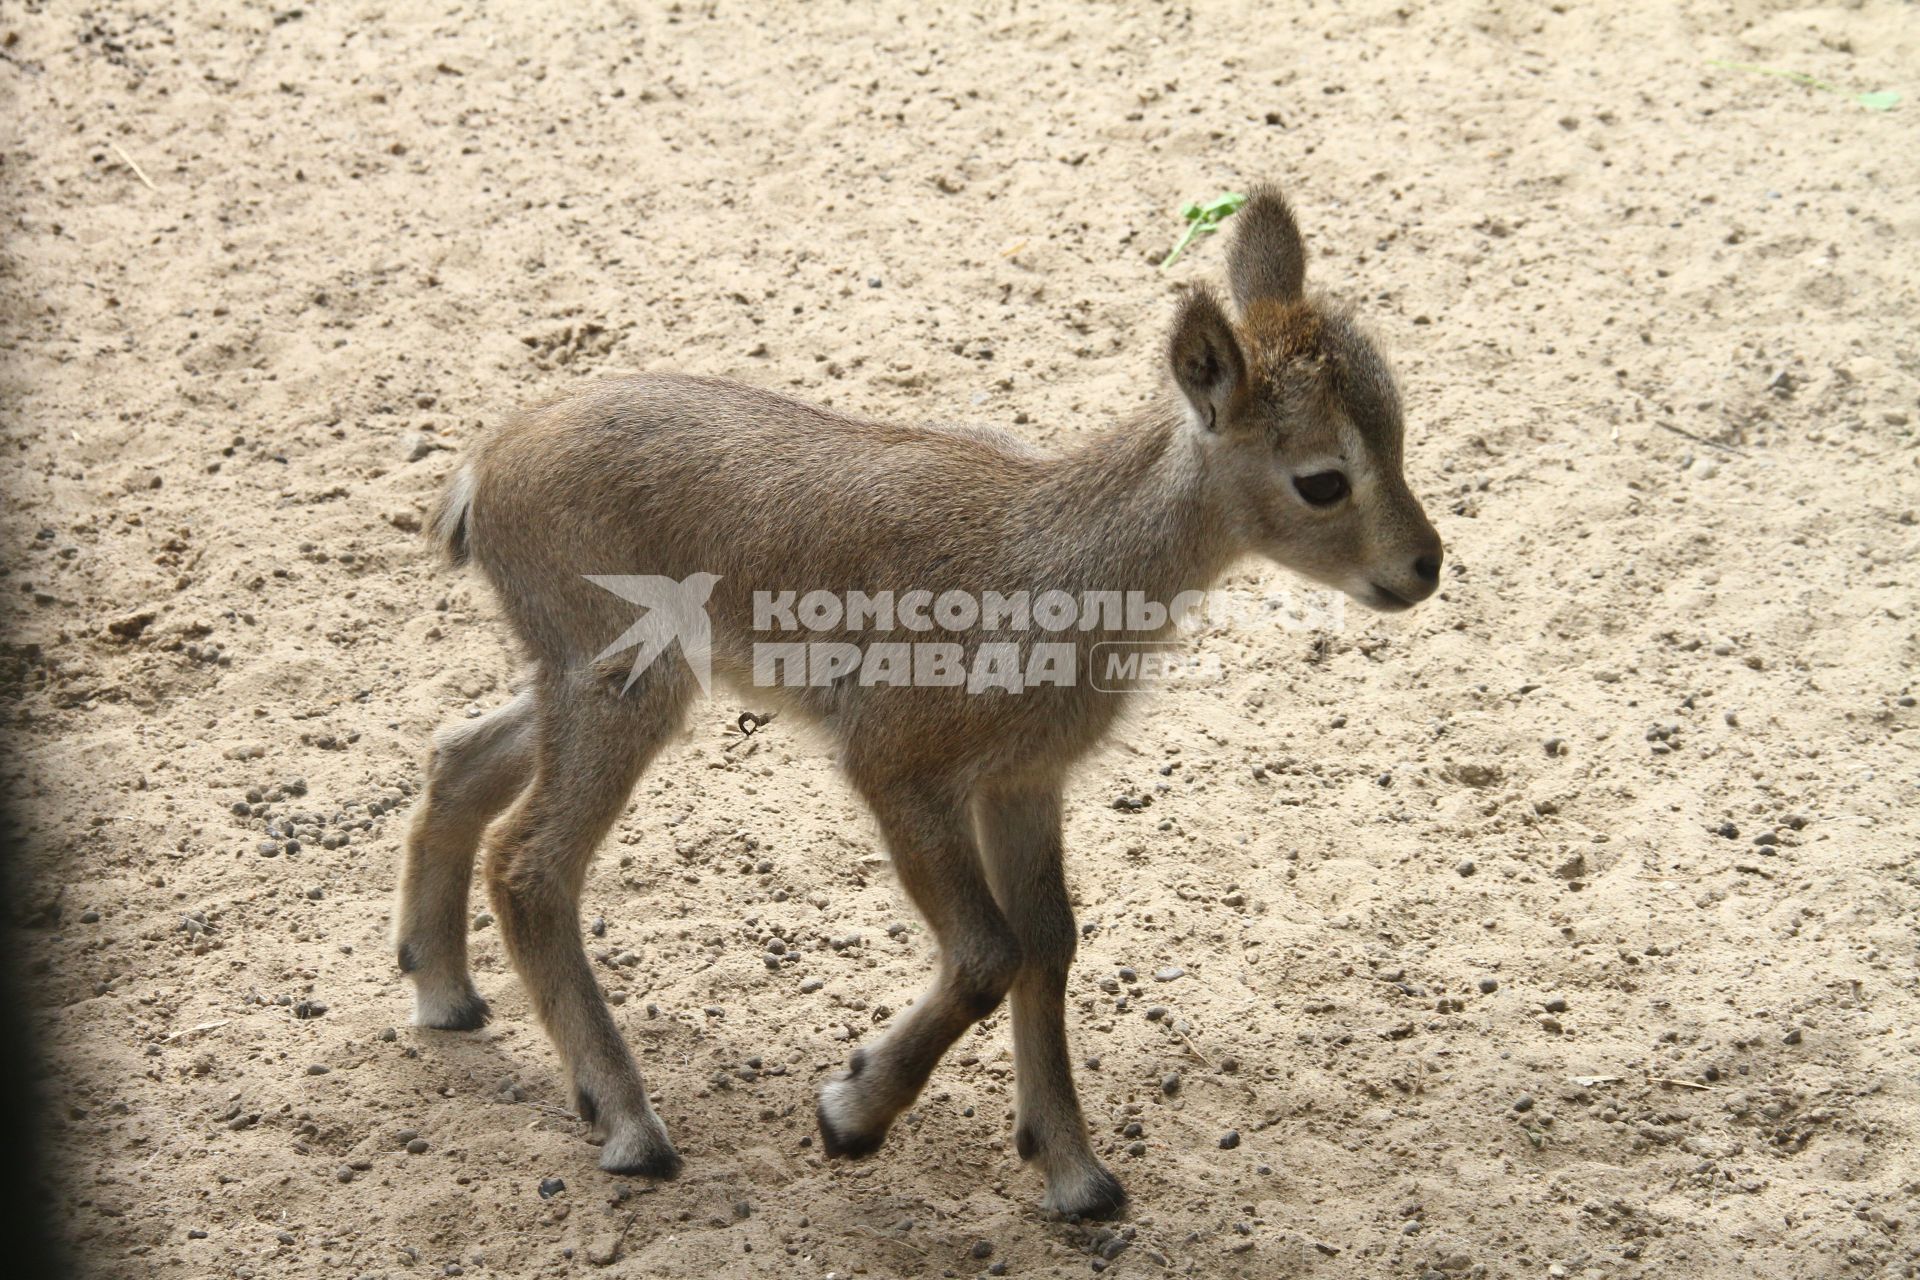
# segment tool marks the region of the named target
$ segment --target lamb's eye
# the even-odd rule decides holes
[[[1296,490],[1305,501],[1316,507],[1326,507],[1337,503],[1349,493],[1349,483],[1343,472],[1331,470],[1306,476],[1295,477],[1293,483]]]

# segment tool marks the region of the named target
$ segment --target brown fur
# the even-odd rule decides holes
[[[531,683],[508,707],[439,735],[409,839],[396,934],[421,1025],[465,1029],[487,1017],[465,961],[466,900],[474,851],[490,821],[485,876],[509,952],[571,1075],[580,1112],[598,1131],[605,1169],[671,1176],[679,1163],[583,955],[576,909],[588,862],[650,758],[680,722],[695,691],[688,667],[671,653],[628,680],[627,655],[596,656],[634,621],[634,607],[585,579],[586,574],[716,575],[707,604],[717,676],[750,684],[755,640],[952,641],[971,653],[987,641],[1032,638],[984,631],[849,631],[772,636],[753,631],[753,592],[770,591],[1139,592],[1160,603],[1209,584],[1238,556],[1261,553],[1379,607],[1405,607],[1437,586],[1440,545],[1400,473],[1401,420],[1390,374],[1350,320],[1299,293],[1303,250],[1283,201],[1266,191],[1242,211],[1230,262],[1240,325],[1204,290],[1185,298],[1167,348],[1176,392],[1068,456],[1048,457],[996,432],[864,422],[734,382],[659,374],[601,383],[514,419],[472,449],[429,524],[449,559],[479,564],[532,665]],[[1071,1077],[1063,998],[1076,935],[1061,868],[1060,796],[1067,770],[1105,735],[1126,700],[1082,680],[1007,693],[859,684],[755,689],[755,697],[822,724],[837,744],[849,780],[874,812],[906,890],[940,942],[933,988],[821,1090],[820,1125],[829,1155],[871,1152],[958,1035],[1010,994],[1018,1076],[1016,1145],[1044,1171],[1050,1208],[1106,1215],[1125,1203],[1120,1186],[1092,1154]],[[1295,481],[1334,468],[1351,481],[1346,499],[1316,508]],[[1046,636],[1076,645],[1084,674],[1108,628]]]

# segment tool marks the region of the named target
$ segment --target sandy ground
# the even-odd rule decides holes
[[[1478,1276],[1912,1276],[1920,1259],[1920,1077],[1914,737],[1920,315],[1920,24],[1911,5],[1419,5],[890,7],[374,5],[95,4],[0,7],[4,169],[5,708],[30,852],[27,921],[64,1183],[48,1195],[60,1231],[103,1276],[547,1275],[722,1276]],[[1011,1067],[1004,1012],[962,1043],[876,1159],[828,1166],[812,1141],[815,1086],[924,984],[930,955],[853,797],[792,725],[729,752],[724,699],[644,782],[586,891],[591,947],[689,1168],[661,1187],[600,1175],[493,927],[476,932],[476,973],[499,1016],[482,1034],[417,1033],[386,941],[399,838],[431,728],[502,701],[513,664],[481,584],[431,563],[416,524],[462,446],[505,410],[599,373],[663,367],[732,375],[876,416],[982,420],[1056,446],[1106,424],[1151,392],[1174,286],[1220,273],[1217,243],[1158,273],[1183,201],[1271,177],[1294,194],[1320,284],[1357,304],[1402,370],[1412,478],[1450,545],[1445,592],[1413,614],[1314,635],[1252,625],[1198,636],[1226,678],[1157,698],[1073,788],[1070,868],[1087,933],[1069,999],[1094,1141],[1135,1197],[1114,1227],[1046,1221],[1010,1143]],[[1910,97],[1891,113],[1706,61],[1760,62]],[[770,972],[761,950],[778,929],[802,958]],[[1246,566],[1236,588],[1278,590],[1279,571]]]

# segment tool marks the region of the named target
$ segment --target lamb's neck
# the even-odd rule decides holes
[[[1207,589],[1238,553],[1237,541],[1207,449],[1175,405],[1161,404],[1060,458],[1031,496],[1037,522],[1072,548],[1062,547],[1073,563],[1062,566],[1070,588],[1135,591],[1165,604],[1183,592]]]

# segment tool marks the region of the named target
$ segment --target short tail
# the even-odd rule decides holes
[[[464,566],[471,558],[469,525],[475,480],[470,462],[464,462],[455,472],[431,514],[427,527],[428,536],[446,561],[454,567]]]

